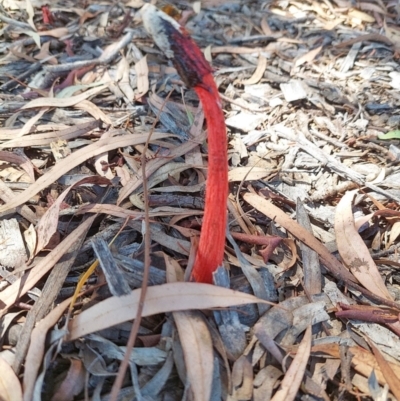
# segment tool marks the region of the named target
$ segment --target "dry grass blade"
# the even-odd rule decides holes
[[[213,349],[211,336],[203,317],[199,313],[191,312],[174,312],[173,315],[178,331],[183,350],[188,379],[192,390],[195,401],[209,401],[211,394],[211,389],[213,374]]]
[[[274,396],[271,401],[293,401],[296,397],[299,388],[304,375],[308,360],[310,355],[312,334],[311,333],[311,326],[309,326],[306,331],[298,349],[297,353],[285,375],[284,379],[282,380],[281,387]]]
[[[261,300],[251,295],[228,289],[217,287],[213,285],[197,283],[186,283],[171,283],[158,286],[154,286],[147,289],[146,301],[142,315],[143,317],[161,313],[194,309],[206,309],[220,307],[225,307],[250,303],[271,303],[267,301]],[[137,307],[140,297],[140,289],[132,291],[130,295],[119,297],[111,297],[95,305],[79,314],[69,325],[69,332],[68,339],[72,340],[90,333],[130,320],[135,319]]]
[[[335,225],[336,239],[339,252],[344,262],[349,268],[354,275],[364,287],[382,297],[390,300],[392,299],[372,258],[367,247],[355,228],[354,224],[354,220],[352,212],[352,201],[356,192],[352,191],[346,193],[342,198],[337,206],[335,218]]]

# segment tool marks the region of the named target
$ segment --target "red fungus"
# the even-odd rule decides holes
[[[212,70],[201,51],[183,27],[166,14],[150,4],[146,4],[141,11],[145,27],[161,50],[170,58],[185,84],[194,88],[202,105],[208,128],[208,146],[209,150],[205,210],[199,244],[192,273],[194,280],[198,282],[212,283],[212,274],[223,262],[225,240],[226,218],[226,205],[228,194],[227,141],[225,121],[217,88],[212,75]]]

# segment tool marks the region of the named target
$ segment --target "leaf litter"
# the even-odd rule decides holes
[[[176,72],[145,32],[138,13],[143,1],[113,4],[71,1],[67,4],[6,0],[0,12],[0,163],[1,233],[0,244],[0,342],[1,398],[7,400],[62,400],[107,399],[124,357],[133,320],[140,324],[119,399],[270,400],[394,400],[400,398],[399,246],[400,186],[398,125],[399,51],[398,8],[393,2],[305,1],[211,1],[157,3],[185,26],[212,64],[224,107],[229,139],[229,212],[224,264],[214,276],[216,286],[186,282],[196,249],[204,205],[204,185],[207,175],[207,146],[202,111],[194,91],[185,87]],[[148,274],[147,289],[140,320],[136,318],[144,280]],[[101,264],[82,284],[81,277],[97,259]],[[150,265],[145,259],[146,249],[151,252]]]

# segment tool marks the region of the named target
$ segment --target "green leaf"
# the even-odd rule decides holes
[[[378,134],[378,139],[385,140],[396,139],[400,139],[400,130],[395,130],[384,134]]]

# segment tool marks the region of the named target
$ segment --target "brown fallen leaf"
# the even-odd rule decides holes
[[[248,79],[242,81],[243,86],[244,85],[253,85],[259,82],[262,77],[263,77],[267,64],[267,60],[263,55],[259,54],[258,63],[255,71],[252,76]]]
[[[80,359],[76,359],[70,358],[70,366],[66,376],[53,395],[51,401],[73,401],[75,397],[83,390],[85,384],[85,380],[86,372],[84,368],[83,363]]]
[[[1,151],[0,152],[0,161],[4,161],[10,163],[18,165],[25,170],[32,182],[36,181],[35,180],[34,171],[34,167],[30,159],[23,154],[17,154],[13,152]]]
[[[57,130],[55,126],[49,126],[46,133],[42,134],[25,135],[23,138],[17,138],[18,132],[20,130],[11,130],[10,134],[3,138],[0,135],[0,139],[10,139],[10,140],[0,144],[0,149],[5,148],[25,147],[38,146],[48,144],[57,140],[69,140],[84,135],[100,126],[100,121],[89,121],[91,122],[79,124],[63,129]],[[35,128],[38,129],[37,125]]]
[[[376,359],[372,353],[358,346],[353,347],[349,347],[348,351],[353,356],[351,362],[352,365],[357,372],[368,378],[374,369],[378,382],[382,385],[387,383],[379,365],[376,360]],[[339,345],[335,343],[314,345],[311,350],[312,354],[320,355],[322,352],[335,358],[340,359],[340,354]],[[400,377],[400,365],[391,362],[387,362],[394,373],[395,377]]]
[[[219,287],[209,284],[184,282],[182,283],[178,282],[149,287],[147,290],[146,299],[142,315],[144,317],[160,313],[196,309],[206,309],[218,307],[225,307],[250,303],[271,303],[260,299],[251,295],[228,289]],[[137,289],[132,291],[129,295],[118,297],[111,297],[99,303],[84,311],[69,323],[69,329],[68,340],[70,341],[85,335],[135,318],[140,295],[141,289]]]
[[[101,92],[106,89],[109,85],[100,85],[100,86],[90,89],[78,95],[72,96],[68,98],[64,98],[44,97],[32,100],[20,109],[26,109],[44,107],[56,107],[60,108],[65,107],[70,107],[75,105],[84,100]]]
[[[252,398],[253,390],[253,372],[252,365],[250,361],[248,356],[241,355],[235,362],[232,368],[232,383],[233,389],[232,400],[249,400]]]
[[[144,134],[139,135],[135,134],[129,134],[131,135],[117,136],[115,137],[102,139],[75,152],[69,156],[61,160],[48,172],[41,177],[27,189],[9,202],[4,205],[0,206],[0,212],[22,205],[39,192],[55,182],[64,174],[85,161],[97,155],[113,149],[126,146],[131,146],[146,142],[148,135]],[[161,139],[170,136],[167,134],[154,133],[152,137],[153,140]]]
[[[195,401],[210,401],[213,372],[213,348],[211,336],[206,323],[200,313],[195,311],[173,312],[174,319],[178,330],[179,336],[182,346],[187,374],[188,379],[192,390]]]
[[[254,180],[258,180],[270,175],[270,170],[262,167],[256,167],[250,166],[252,167],[237,167],[229,171],[228,178],[229,182],[243,181],[244,180],[249,181]]]
[[[334,275],[341,279],[345,278],[347,280],[354,282],[354,278],[328,250],[325,246],[306,230],[288,216],[281,210],[270,202],[256,194],[248,193],[244,195],[245,201],[270,218],[282,226],[290,232],[298,239],[317,252],[322,261]]]
[[[22,401],[22,391],[20,383],[18,378],[15,373],[11,367],[4,359],[0,357],[0,373],[1,371],[0,380],[0,397],[1,401]]]
[[[96,120],[100,120],[107,124],[111,126],[112,122],[109,116],[108,116],[96,105],[92,102],[86,99],[81,101],[74,106],[74,108],[86,111],[89,114],[93,116]]]
[[[305,371],[308,361],[310,355],[312,335],[311,332],[311,327],[309,325],[300,344],[296,355],[293,360],[282,381],[280,388],[274,396],[271,401],[293,401],[298,393]]]
[[[300,66],[305,63],[311,63],[321,51],[323,47],[324,46],[320,46],[316,48],[303,55],[296,60],[295,65],[296,67]]]
[[[37,237],[36,254],[43,250],[49,242],[52,236],[56,233],[58,225],[60,208],[65,198],[72,189],[83,184],[92,183],[90,184],[107,185],[111,184],[108,179],[96,176],[92,176],[83,179],[72,185],[65,190],[60,194],[56,200],[48,209],[42,217],[39,222],[36,228],[37,233]]]
[[[54,308],[46,317],[39,322],[32,332],[30,344],[26,359],[24,377],[23,376],[24,401],[33,401],[33,393],[36,381],[43,358],[45,350],[45,342],[48,331],[54,326],[71,302],[71,298],[65,300]]]
[[[375,22],[375,18],[369,13],[366,13],[356,9],[350,9],[348,12],[348,17],[354,19],[359,20],[363,22],[367,22],[370,23]]]
[[[56,264],[59,259],[71,249],[72,245],[87,228],[87,227],[91,225],[95,216],[90,217],[92,218],[87,219],[83,222],[72,232],[45,257],[38,262],[31,270],[15,281],[15,282],[0,293],[0,315],[2,316],[7,310],[11,306],[28,291]]]
[[[318,253],[321,261],[331,273],[339,280],[343,280],[349,285],[383,304],[396,308],[399,306],[392,300],[370,291],[359,285],[354,277],[329,251],[326,247],[306,230],[293,220],[281,210],[270,202],[258,195],[251,193],[246,193],[243,197],[248,203],[279,224],[294,235],[299,240]]]
[[[68,28],[64,27],[59,27],[61,28],[56,28],[49,30],[44,31],[40,31],[38,34],[41,36],[50,36],[58,38],[60,38],[67,35],[69,32]]]
[[[352,201],[356,191],[348,191],[342,198],[336,208],[335,221],[335,231],[338,250],[344,263],[351,271],[361,284],[370,291],[384,298],[391,300],[392,299],[372,258],[367,247],[355,228],[354,224],[354,220],[352,212]]]
[[[399,377],[395,374],[393,370],[389,364],[384,358],[380,351],[371,340],[367,340],[373,352],[375,357],[384,377],[388,384],[390,389],[397,399],[400,399],[400,381]]]
[[[148,92],[149,88],[149,76],[148,78],[149,71],[147,61],[147,56],[144,56],[143,58],[138,61],[135,65],[135,69],[137,78],[137,86],[138,94],[135,95],[136,99],[137,99],[143,96]]]
[[[213,345],[211,336],[207,325],[202,315],[196,311],[174,311],[173,315],[179,335],[179,339],[182,347],[187,375],[193,394],[195,401],[208,401],[211,395],[213,372]],[[166,264],[167,282],[171,283],[178,282],[182,283],[184,279],[184,273],[181,267],[177,261],[164,253],[164,259]]]
[[[146,163],[146,178],[147,178],[164,165],[174,159],[185,154],[193,149],[199,145],[197,141],[201,142],[204,138],[204,134],[202,134],[194,141],[189,141],[185,142],[181,145],[174,148],[170,150],[168,157],[164,157],[156,158],[152,159]],[[130,180],[120,191],[117,203],[118,205],[135,190],[141,186],[143,181],[142,182],[141,172],[138,174],[139,178],[135,177]],[[155,133],[153,133],[152,140],[155,140]],[[193,124],[197,124],[196,120]]]

